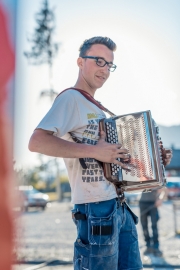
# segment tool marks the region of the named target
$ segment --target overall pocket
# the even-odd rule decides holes
[[[88,222],[88,239],[90,244],[93,245],[113,245],[117,239],[118,226],[117,221],[117,207],[115,206],[112,212],[107,216],[101,217],[97,216],[89,215]]]
[[[89,262],[90,252],[89,245],[84,245],[81,241],[80,239],[77,239],[74,245],[74,256],[73,260],[74,266],[74,270],[80,270],[89,269]]]

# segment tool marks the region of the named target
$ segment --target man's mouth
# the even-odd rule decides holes
[[[96,75],[97,78],[103,81],[106,79],[104,76],[98,76]]]

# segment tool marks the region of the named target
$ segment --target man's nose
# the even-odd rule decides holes
[[[111,72],[109,70],[109,68],[107,64],[103,67],[102,66],[102,70],[107,73]]]

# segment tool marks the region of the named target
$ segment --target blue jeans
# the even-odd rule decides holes
[[[131,211],[125,203],[122,205],[115,199],[96,203],[78,204],[75,205],[72,211],[73,214],[78,213],[85,214],[86,219],[73,219],[77,227],[77,238],[74,244],[74,270],[138,270],[143,268],[140,256],[137,232],[135,224],[137,222],[137,218]]]

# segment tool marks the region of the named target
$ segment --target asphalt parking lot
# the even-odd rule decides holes
[[[37,209],[32,209],[28,212],[21,213],[17,211],[16,214],[16,227],[17,227],[15,239],[16,247],[14,251],[14,255],[16,262],[13,267],[13,270],[33,270],[37,269],[50,270],[56,270],[60,269],[69,270],[73,269],[72,263],[73,253],[73,243],[76,237],[76,231],[75,226],[71,219],[71,211],[72,206],[70,202],[54,202],[49,204],[46,210],[44,211]],[[151,256],[144,256],[143,253],[145,246],[142,234],[141,226],[139,223],[137,227],[139,238],[140,249],[145,270],[146,269],[180,269],[180,236],[175,234],[175,220],[176,222],[176,229],[180,228],[180,209],[176,211],[176,221],[174,218],[174,214],[172,202],[165,202],[159,209],[160,214],[159,229],[161,249],[164,253],[162,258]],[[137,205],[133,205],[132,208],[135,213],[139,216],[139,209]],[[47,265],[49,261],[51,264]]]

